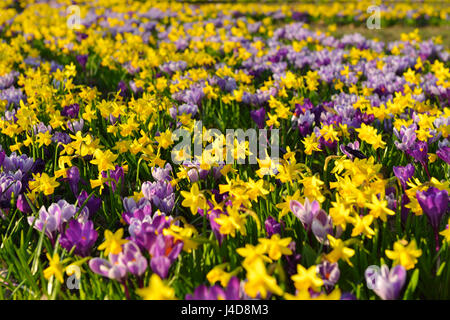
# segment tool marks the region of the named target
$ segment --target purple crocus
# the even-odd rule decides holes
[[[229,281],[226,288],[222,288],[220,285],[215,285],[208,287],[202,284],[195,289],[193,294],[187,294],[185,298],[187,300],[216,300],[220,299],[227,300],[241,300],[240,287],[240,280],[236,277],[232,277]]]
[[[78,184],[80,180],[80,173],[78,167],[74,166],[67,170],[67,180],[69,183],[70,188],[72,192],[74,195],[78,194]]]
[[[448,164],[450,164],[450,147],[444,146],[446,147],[443,147],[438,150],[437,149],[436,155]],[[1,155],[0,157],[0,166],[1,164]]]
[[[76,220],[71,220],[67,228],[64,233],[61,237],[59,241],[62,247],[69,251],[75,246],[74,253],[83,257],[88,256],[91,249],[98,237],[98,232],[94,229],[93,222],[89,220],[83,223]]]
[[[180,241],[174,242],[173,237],[169,236],[165,236],[161,234],[158,234],[152,246],[150,247],[149,252],[152,258],[151,259],[150,264],[152,271],[158,274],[162,278],[166,278],[168,274],[170,267],[177,257],[183,248],[184,243]]]
[[[83,69],[85,69],[88,58],[88,57],[87,53],[86,55],[77,55],[76,58],[78,62]]]
[[[296,253],[296,245],[295,241],[292,241],[288,246],[288,248],[294,253],[291,255],[284,255],[285,260],[286,258],[287,264],[287,273],[291,276],[297,273],[297,266],[300,262],[301,258],[301,254],[300,253]]]
[[[414,166],[410,163],[403,167],[401,166],[395,166],[393,167],[393,171],[395,175],[399,180],[404,190],[406,190],[407,185],[407,181],[413,177],[415,170]]]
[[[32,211],[24,195],[23,194],[19,194],[17,200],[16,205],[19,210],[23,213],[27,213],[27,214],[32,212]]]
[[[265,228],[269,238],[272,237],[273,234],[280,234],[281,232],[281,224],[277,221],[271,216],[270,216],[266,219],[265,224]]]
[[[335,284],[336,284],[340,277],[340,271],[338,265],[338,263],[331,263],[325,260],[325,261],[318,265],[317,266],[317,273],[319,274],[323,281],[325,287],[328,293],[331,292]]]
[[[314,218],[320,210],[320,204],[315,200],[311,202],[306,197],[303,205],[299,202],[295,200],[290,200],[290,208],[294,215],[299,218],[306,230],[309,231],[311,227]]]
[[[406,280],[406,270],[402,265],[398,265],[394,267],[389,271],[388,265],[383,265],[381,269],[370,267],[365,271],[365,275],[367,286],[373,290],[381,299],[386,300],[394,300],[398,298]]]
[[[6,156],[6,155],[5,151],[1,150],[0,151],[0,167],[1,167]],[[1,149],[1,145],[0,147]]]
[[[62,111],[61,110],[61,115],[73,119],[78,117],[79,111],[79,104],[75,103],[64,107]]]
[[[90,218],[94,214],[100,209],[102,201],[101,198],[98,198],[94,196],[92,196],[87,202],[86,207],[88,208]],[[84,190],[82,190],[78,196],[77,199],[78,201],[78,205],[81,207],[88,198],[88,193]]]
[[[209,208],[208,210],[207,217],[210,223],[211,228],[215,236],[219,243],[219,245],[221,245],[223,240],[226,236],[220,232],[220,227],[221,227],[215,220],[217,217],[218,219],[221,214],[225,214],[222,210],[218,209],[214,209],[214,205],[209,201],[208,202]],[[203,216],[204,209],[198,209],[199,214]]]
[[[433,229],[435,236],[436,247],[436,251],[439,251],[439,242],[438,238],[439,226],[444,215],[449,209],[448,203],[449,196],[447,190],[440,190],[434,187],[430,187],[427,191],[417,191],[416,197],[422,209],[426,215]]]
[[[262,107],[256,110],[251,110],[250,113],[251,117],[256,124],[257,124],[259,129],[260,129],[264,128],[265,124],[265,118],[266,112],[264,108],[265,107]]]
[[[426,142],[422,141],[418,141],[413,145],[411,149],[409,149],[406,151],[409,156],[413,157],[415,161],[420,163],[426,168],[428,160],[428,145]]]
[[[124,170],[122,166],[116,165],[114,170],[109,170],[109,176],[110,180],[106,182],[107,185],[112,188],[112,192],[114,193],[119,182],[120,180],[123,184],[124,178]],[[102,172],[102,176],[103,178],[107,178],[108,176],[107,172],[103,171]]]

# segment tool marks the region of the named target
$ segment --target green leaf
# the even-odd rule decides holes
[[[417,286],[419,278],[419,269],[416,269],[413,273],[410,281],[404,295],[404,300],[408,300],[412,299],[412,296]]]
[[[437,277],[439,277],[442,273],[444,269],[445,265],[446,267],[446,262],[443,262],[439,268],[436,274]]]

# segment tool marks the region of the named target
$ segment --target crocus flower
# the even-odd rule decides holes
[[[133,241],[129,241],[123,245],[123,249],[121,253],[117,256],[117,260],[119,264],[126,266],[127,270],[132,274],[137,276],[141,276],[146,270],[148,265],[146,258],[142,254],[139,248]]]
[[[441,147],[436,153],[437,156],[447,163],[450,164],[450,147]],[[1,159],[0,160],[0,166],[1,164]],[[1,155],[0,157],[1,158]]]
[[[9,156],[5,156],[2,164],[4,172],[15,172],[20,169],[23,173],[29,172],[33,166],[34,162],[33,159],[24,154],[19,156],[14,152],[12,152]]]
[[[327,215],[327,213],[323,210],[319,210],[319,212],[315,215],[314,215],[311,226],[311,229],[313,233],[316,238],[320,243],[324,243],[326,244],[328,242],[327,237],[328,233],[332,235],[333,231],[333,226],[331,217]]]
[[[6,156],[6,155],[5,151],[1,150],[0,151],[0,167],[1,167]]]
[[[116,264],[117,259],[117,255],[109,254],[109,261],[105,259],[99,258],[94,258],[89,261],[89,266],[92,271],[98,274],[113,280],[121,281],[126,278],[127,273],[127,269],[125,265],[118,263]]]
[[[214,285],[210,287],[203,285],[198,286],[195,290],[193,294],[187,294],[185,298],[187,300],[216,300],[220,299],[227,300],[240,300],[241,296],[240,291],[241,293],[240,282],[237,277],[232,277],[228,283],[226,288],[222,288],[222,287],[218,285]]]
[[[63,116],[68,117],[73,119],[78,117],[79,111],[79,104],[75,103],[64,107],[60,114]]]
[[[86,205],[89,211],[89,215],[91,218],[93,214],[94,214],[100,209],[102,201],[101,199],[94,196],[92,196],[88,201]],[[77,198],[78,202],[78,205],[81,207],[88,198],[89,197],[88,193],[84,190],[82,190],[78,196]]]
[[[436,251],[439,251],[439,245],[438,236],[439,226],[444,215],[448,210],[448,202],[449,196],[447,190],[440,190],[434,187],[430,187],[427,191],[417,191],[416,197],[422,209],[426,215],[433,229],[435,235],[436,247]]]
[[[166,278],[168,274],[170,266],[176,259],[183,248],[183,242],[179,241],[175,243],[173,237],[169,236],[165,236],[159,233],[149,250],[149,252],[152,258],[150,264],[152,270],[156,273],[162,278]]]
[[[317,266],[317,272],[321,277],[323,281],[324,285],[328,292],[331,292],[332,289],[339,279],[340,277],[340,271],[338,265],[338,263],[331,263],[325,260],[325,261],[318,265]]]
[[[84,257],[88,255],[92,246],[93,246],[98,237],[98,232],[94,229],[93,222],[89,220],[83,223],[76,220],[71,220],[67,228],[64,233],[61,237],[59,241],[62,247],[69,251],[75,246],[74,253]]]
[[[277,221],[271,216],[270,216],[266,219],[265,224],[265,228],[269,238],[272,237],[273,234],[280,234],[281,232],[281,224]]]
[[[404,167],[399,166],[395,166],[393,167],[393,171],[396,177],[399,179],[403,189],[406,189],[408,180],[413,177],[415,170],[414,166],[410,163]]]
[[[402,265],[398,265],[394,267],[389,271],[388,265],[383,265],[379,271],[378,268],[368,268],[365,272],[365,276],[368,287],[373,289],[376,294],[383,300],[394,300],[398,298],[406,280],[406,270]]]
[[[319,203],[315,200],[311,202],[306,197],[303,205],[299,202],[295,200],[290,200],[290,208],[294,215],[299,218],[306,230],[310,230],[314,216],[319,212],[320,208]]]
[[[171,180],[170,174],[172,170],[172,168],[170,164],[168,163],[167,162],[164,168],[156,167],[152,167],[151,172],[154,179],[158,181],[165,180]]]
[[[16,205],[19,210],[23,213],[31,213],[32,210],[31,209],[24,195],[23,194],[19,194],[18,199],[17,197]]]
[[[121,90],[120,91],[120,96],[125,97],[127,95],[128,89],[127,85],[126,84],[122,79],[121,82],[120,80],[117,86],[117,91]]]
[[[251,117],[256,124],[257,124],[259,129],[260,129],[264,128],[265,124],[265,118],[266,112],[263,106],[259,109],[255,110],[251,110],[250,113]]]
[[[109,176],[111,180],[105,183],[112,188],[112,192],[114,193],[119,182],[120,180],[123,184],[124,178],[124,171],[123,167],[116,165],[114,170],[109,170]],[[103,178],[107,178],[108,176],[107,172],[103,171],[102,170],[102,174]]]
[[[45,228],[45,232],[48,237],[53,241],[55,240],[57,233],[63,233],[65,225],[75,214],[77,210],[75,206],[68,203],[64,200],[59,200],[58,202],[50,205],[47,210],[43,205],[39,211],[39,219],[38,217],[35,222],[35,216],[28,217],[28,223],[32,226],[34,221],[34,228],[41,231]]]
[[[425,167],[426,167],[428,160],[428,153],[427,155],[428,149],[428,145],[426,142],[422,141],[418,141],[418,142],[414,144],[412,148],[407,150],[407,154],[414,158],[415,161],[420,163]]]
[[[78,62],[83,69],[85,69],[88,58],[88,55],[77,55],[76,58]]]
[[[67,170],[67,180],[69,183],[70,188],[72,192],[74,195],[78,194],[78,184],[80,180],[80,173],[78,167],[74,166]]]
[[[297,273],[297,266],[300,262],[301,258],[301,254],[297,253],[296,252],[296,245],[295,241],[292,241],[288,246],[288,248],[294,253],[291,255],[284,255],[284,257],[287,261],[287,273],[292,276],[293,275]]]
[[[173,188],[170,182],[163,180],[151,183],[149,182],[144,182],[142,185],[142,192],[145,198],[149,200],[157,207],[163,212],[168,213],[172,211],[174,206],[175,195],[173,192]]]
[[[393,131],[397,138],[401,140],[401,142],[395,141],[394,142],[395,146],[400,150],[404,151],[404,152],[408,150],[414,146],[416,139],[416,135],[415,131],[417,130],[417,126],[413,125],[407,128],[404,126],[401,127],[400,131],[397,131],[394,127]]]
[[[353,142],[355,143],[350,143],[346,145],[340,145],[340,149],[342,153],[346,155],[352,162],[355,157],[361,159],[367,158],[359,149],[359,142],[357,141]]]

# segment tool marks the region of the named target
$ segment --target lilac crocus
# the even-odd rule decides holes
[[[401,127],[400,131],[397,131],[394,127],[393,131],[396,136],[402,142],[394,141],[395,146],[400,150],[405,152],[411,148],[412,148],[415,143],[416,139],[416,135],[415,131],[417,130],[417,126],[415,125],[411,125],[411,126],[407,128],[404,126]]]
[[[2,164],[4,172],[6,172],[10,171],[15,172],[20,169],[23,173],[30,171],[33,166],[34,162],[33,159],[24,154],[19,156],[14,152],[12,152],[9,156],[5,156]]]
[[[401,265],[394,266],[390,271],[387,265],[383,265],[381,269],[370,267],[365,271],[365,275],[367,286],[373,290],[381,299],[386,300],[394,300],[398,298],[406,280],[406,269]]]
[[[170,164],[168,163],[167,162],[164,168],[156,167],[152,167],[151,171],[153,178],[157,181],[166,180],[170,181],[171,179],[170,174],[172,170],[172,168]]]
[[[118,263],[116,264],[117,259],[117,255],[109,254],[109,260],[104,259],[100,258],[94,258],[89,261],[89,267],[93,272],[113,280],[121,281],[125,279],[127,274],[127,269],[125,265]]]
[[[126,266],[128,272],[132,274],[137,276],[141,276],[146,270],[148,266],[147,260],[142,254],[139,248],[132,240],[123,245],[122,251],[117,256],[117,262],[122,265]]]
[[[164,213],[168,213],[172,211],[174,206],[175,195],[173,192],[173,188],[170,182],[163,180],[151,183],[149,182],[144,182],[142,185],[142,192],[145,198],[149,200]]]
[[[416,197],[422,209],[426,215],[433,229],[435,237],[436,247],[436,251],[439,251],[439,242],[438,238],[439,226],[444,215],[449,209],[448,203],[449,197],[447,190],[440,190],[434,187],[430,187],[427,191],[417,191]]]
[[[34,222],[34,228],[41,231],[45,228],[46,235],[50,238],[52,242],[55,240],[57,233],[62,233],[66,224],[75,214],[77,210],[75,206],[68,203],[64,200],[59,200],[58,202],[50,205],[47,210],[43,205],[39,211],[39,217],[36,219],[34,216],[28,217],[28,223],[32,226]]]
[[[125,97],[127,95],[128,89],[127,85],[126,84],[122,79],[121,82],[120,80],[117,86],[117,91],[121,90],[120,91],[120,95],[119,93],[120,96]]]
[[[22,190],[23,185],[21,179],[24,177],[19,169],[16,173],[8,172],[0,172],[0,208],[9,208],[11,200],[17,196]]]
[[[74,253],[83,257],[88,256],[91,249],[98,237],[98,232],[94,229],[93,222],[89,220],[83,223],[76,220],[70,220],[68,227],[64,233],[61,237],[59,241],[62,247],[69,251],[75,246]]]
[[[320,208],[319,203],[315,200],[311,202],[306,197],[303,205],[299,202],[295,200],[290,200],[290,208],[293,214],[298,218],[299,218],[306,230],[309,231],[311,227],[313,220],[314,216],[319,212]]]
[[[395,175],[399,180],[404,190],[406,189],[407,185],[407,181],[413,177],[415,170],[414,166],[410,163],[403,167],[401,166],[395,166],[393,167],[393,171]]]
[[[331,217],[323,210],[321,209],[318,213],[314,215],[311,226],[311,229],[313,233],[317,240],[321,243],[328,244],[327,235],[330,234],[330,236],[333,232],[333,226]]]

